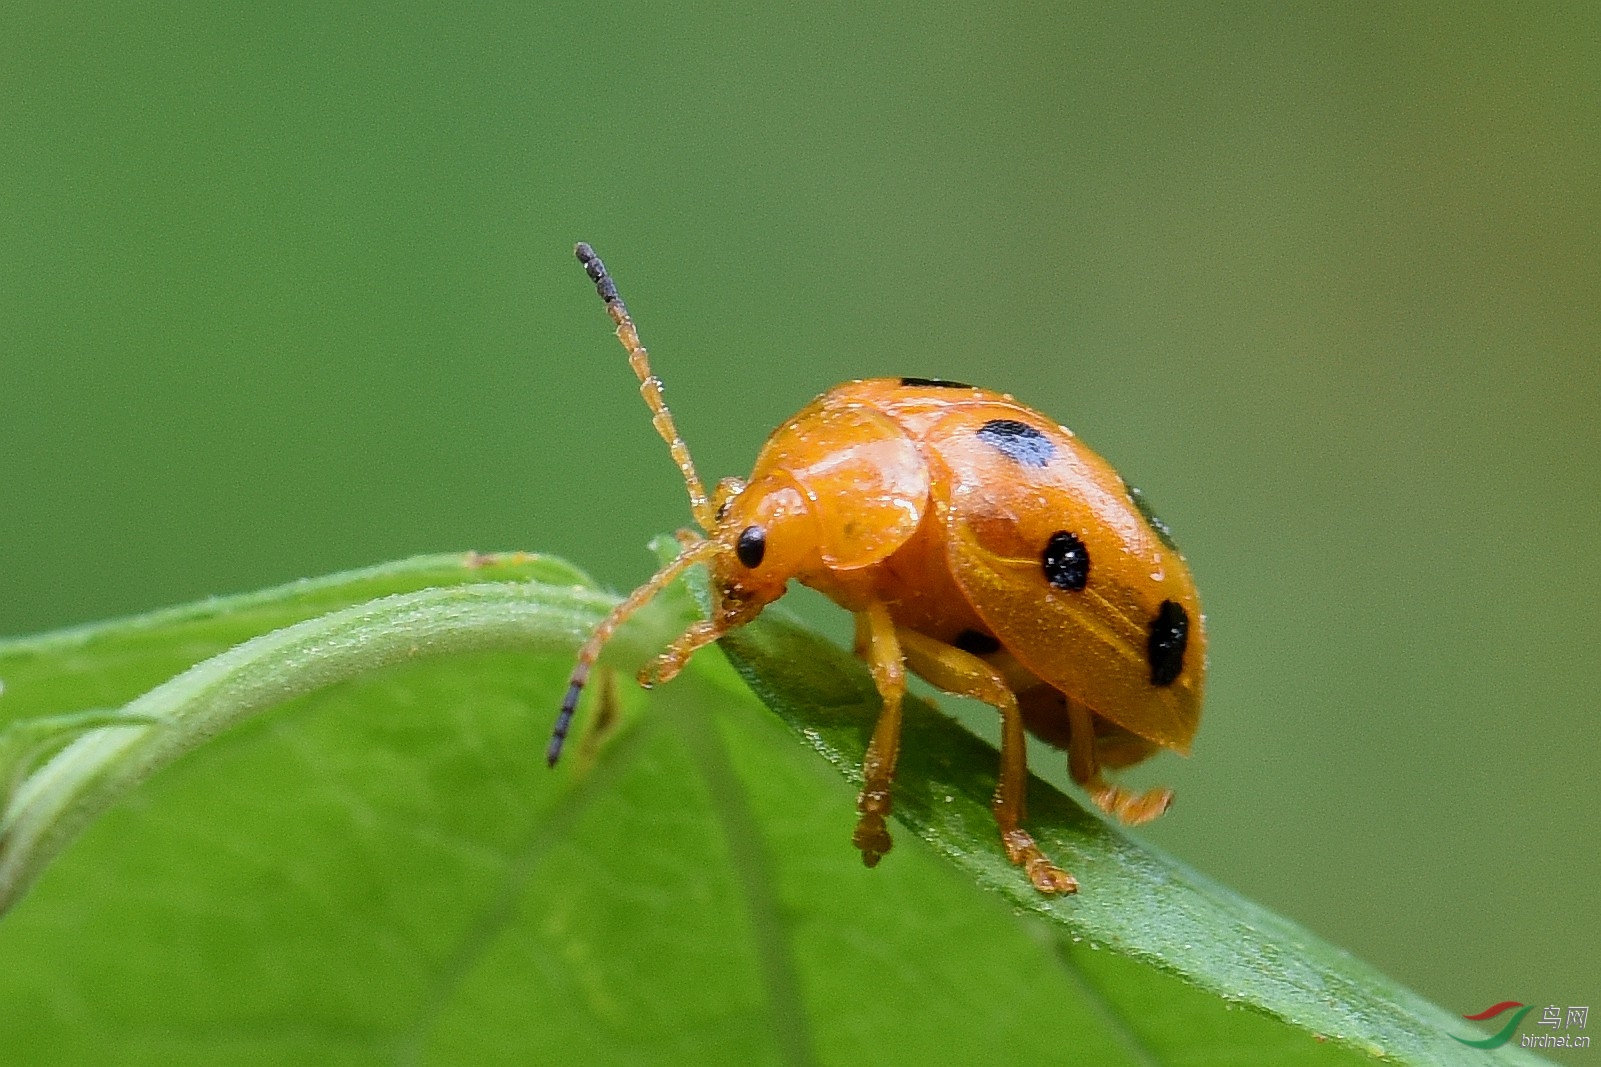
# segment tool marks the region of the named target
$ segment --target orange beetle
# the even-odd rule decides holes
[[[1132,825],[1148,821],[1168,809],[1170,789],[1133,793],[1104,780],[1101,768],[1133,765],[1165,747],[1187,754],[1199,720],[1205,669],[1204,620],[1191,574],[1164,527],[1110,465],[1064,428],[1003,394],[944,380],[911,378],[852,381],[824,393],[770,436],[748,481],[725,479],[709,497],[678,434],[617,287],[589,245],[580,243],[574,251],[606,304],[658,429],[682,471],[701,533],[680,532],[681,554],[615,608],[581,649],[551,740],[547,759],[554,765],[591,666],[619,624],[692,564],[706,565],[718,603],[710,618],[694,623],[639,675],[644,686],[672,678],[696,650],[755,618],[794,579],[819,590],[856,616],[855,651],[867,664],[884,703],[865,759],[854,842],[870,867],[892,847],[887,828],[907,669],[944,691],[989,703],[1002,717],[1001,769],[993,807],[1006,853],[1041,893],[1073,893],[1078,883],[1044,855],[1023,827],[1027,773],[1024,729],[1068,752],[1070,773],[1103,810]]]

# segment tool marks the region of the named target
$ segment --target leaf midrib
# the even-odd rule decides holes
[[[428,995],[418,1004],[413,1021],[393,1041],[393,1061],[399,1067],[422,1064],[430,1036],[463,982],[516,918],[518,900],[553,845],[558,844],[562,828],[576,824],[595,802],[608,795],[610,785],[624,776],[648,747],[646,742],[664,729],[661,719],[647,719],[615,739],[603,760],[598,761],[589,772],[575,780],[556,804],[530,812],[532,824],[521,843],[513,851],[493,895],[432,975]]]
[[[773,1036],[782,1061],[792,1067],[810,1067],[818,1061],[794,952],[794,933],[781,902],[773,862],[744,784],[740,781],[713,716],[697,713],[700,709],[669,706],[665,710],[678,729],[708,791],[745,902]],[[663,703],[676,704],[683,701],[681,689]],[[701,693],[709,687],[703,685],[694,690]]]

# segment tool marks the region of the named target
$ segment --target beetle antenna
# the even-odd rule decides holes
[[[587,243],[579,242],[574,249],[575,255],[594,284],[616,326],[616,334],[628,354],[630,365],[640,382],[640,391],[653,416],[653,425],[666,443],[685,480],[694,517],[704,530],[709,531],[716,525],[716,517],[703,485],[696,472],[687,447],[662,396],[661,381],[650,370],[647,351],[639,339],[636,327],[619,295],[614,281],[597,255]]]
[[[683,571],[693,564],[704,561],[724,550],[719,541],[702,540],[684,548],[676,558],[664,566],[643,585],[614,607],[610,614],[598,625],[580,651],[547,748],[547,764],[552,767],[558,761],[580,696],[593,666],[604,646],[619,626],[630,616],[648,602]]]

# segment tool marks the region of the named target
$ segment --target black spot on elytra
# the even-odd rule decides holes
[[[1000,451],[1019,464],[1027,467],[1044,468],[1055,456],[1055,446],[1043,432],[1032,426],[1012,419],[995,419],[987,422],[976,432],[979,439]]]
[[[1001,645],[998,639],[991,635],[982,631],[971,629],[966,629],[957,635],[951,643],[957,648],[977,656],[983,656],[991,654],[999,650]]]
[[[1090,560],[1086,546],[1077,536],[1067,531],[1059,531],[1051,536],[1042,555],[1042,565],[1046,579],[1051,586],[1064,591],[1082,590],[1086,585],[1089,572]]]
[[[1181,672],[1188,633],[1188,616],[1182,605],[1170,600],[1164,600],[1150,627],[1147,651],[1151,669],[1151,683],[1156,686],[1167,686],[1173,683]]]
[[[900,385],[908,387],[926,387],[960,389],[970,389],[974,387],[969,384],[945,379],[904,376],[900,378]]]

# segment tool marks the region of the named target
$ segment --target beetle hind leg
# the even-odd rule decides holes
[[[1106,781],[1102,775],[1100,761],[1097,755],[1093,715],[1086,709],[1069,699],[1067,706],[1071,729],[1069,745],[1069,772],[1074,781],[1083,787],[1097,806],[1126,825],[1135,826],[1150,822],[1166,812],[1171,805],[1174,793],[1170,788],[1158,787],[1138,793]]]

